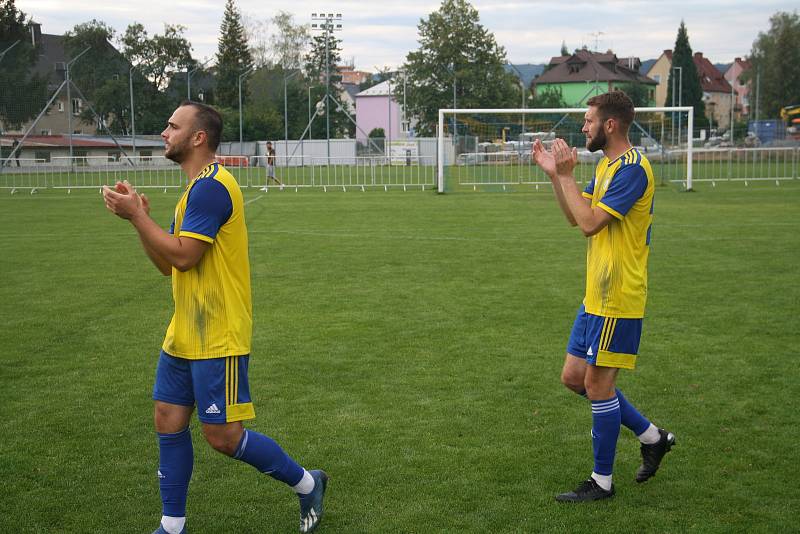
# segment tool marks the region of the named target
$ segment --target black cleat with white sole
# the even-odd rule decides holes
[[[656,473],[664,456],[671,450],[675,443],[675,435],[659,427],[660,440],[654,444],[649,445],[645,444],[641,444],[642,465],[638,469],[636,473],[636,482],[641,483],[646,481],[653,477]]]
[[[603,489],[592,477],[581,483],[575,490],[557,495],[555,499],[560,502],[586,502],[599,500],[613,497],[615,493],[613,483],[610,490]]]

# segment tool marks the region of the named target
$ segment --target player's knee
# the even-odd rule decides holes
[[[234,428],[230,428],[225,425],[203,424],[203,433],[206,440],[210,446],[219,452],[232,457],[235,453],[241,437],[240,429]]]
[[[584,377],[576,373],[570,372],[567,370],[563,370],[561,376],[561,381],[564,386],[574,392],[580,394],[584,392]]]

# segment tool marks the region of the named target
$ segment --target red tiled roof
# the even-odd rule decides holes
[[[704,92],[718,92],[731,93],[731,88],[729,82],[725,79],[723,74],[700,52],[696,52],[693,57],[693,61],[697,70],[700,79],[701,87]]]
[[[637,68],[629,68],[626,57],[624,64],[612,53],[595,53],[588,50],[579,50],[571,56],[558,56],[551,58],[550,68],[534,80],[534,84],[562,83],[595,81],[610,82],[637,82],[654,85],[658,83],[639,73]]]

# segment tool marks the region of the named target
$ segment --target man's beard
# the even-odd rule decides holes
[[[166,158],[180,164],[185,160],[187,154],[188,140],[185,141],[177,145],[172,145],[165,153]]]
[[[598,129],[597,134],[593,136],[589,142],[587,143],[586,148],[591,152],[595,152],[604,149],[607,143],[607,138],[603,128],[602,127]]]

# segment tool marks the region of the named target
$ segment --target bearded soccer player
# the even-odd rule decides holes
[[[167,233],[149,215],[149,201],[126,181],[102,190],[108,210],[133,224],[147,255],[162,274],[172,277],[174,313],[164,340],[157,367],[153,396],[155,403],[154,416],[160,455],[158,475],[163,506],[161,524],[154,534],[175,534],[187,532],[185,512],[188,488],[193,468],[193,449],[188,422],[196,405],[205,440],[217,451],[248,464],[291,487],[300,496],[300,532],[312,532],[321,521],[327,476],[322,470],[307,471],[286,454],[277,443],[267,436],[244,428],[242,422],[256,417],[248,386],[248,365],[251,346],[252,315],[248,242],[242,193],[235,178],[214,159],[222,130],[222,119],[214,108],[188,100],[175,110],[161,135],[165,143],[166,157],[178,163],[190,181],[176,207],[172,226]]]
[[[654,178],[649,162],[629,141],[628,130],[634,118],[634,105],[623,91],[614,91],[589,99],[583,129],[587,149],[593,152],[602,149],[604,156],[597,165],[594,178],[581,193],[572,174],[578,160],[577,149],[569,147],[563,139],[556,139],[548,151],[538,139],[533,145],[533,159],[551,179],[558,203],[570,224],[578,227],[588,239],[586,291],[584,300],[578,311],[569,340],[561,378],[565,387],[591,400],[594,467],[591,476],[574,490],[557,495],[556,500],[564,502],[584,502],[613,497],[612,471],[621,424],[633,431],[641,443],[642,463],[636,474],[636,482],[643,482],[654,476],[664,456],[675,443],[675,435],[655,426],[630,403],[616,387],[618,369],[635,369],[647,293],[647,267],[653,212]]]

